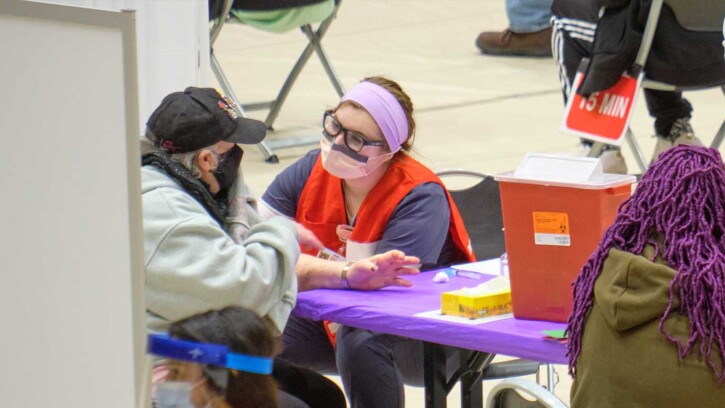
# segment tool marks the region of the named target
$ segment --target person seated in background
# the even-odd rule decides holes
[[[614,222],[574,283],[574,307],[568,323],[568,352],[570,373],[574,378],[571,393],[572,408],[667,407],[725,407],[725,215],[725,168],[719,152],[715,149],[682,145],[665,151],[644,174],[631,197],[621,206]]]
[[[165,359],[161,360],[154,371],[157,407],[164,408],[170,398],[186,400],[195,407],[234,408],[256,408],[345,406],[344,397],[338,388],[330,388],[323,377],[318,377],[322,382],[315,385],[333,393],[325,396],[327,400],[337,400],[337,406],[314,397],[314,393],[300,396],[307,401],[296,398],[279,388],[271,374],[277,371],[294,372],[306,370],[289,366],[272,358],[277,353],[277,345],[270,325],[250,310],[236,306],[230,306],[217,311],[210,311],[192,316],[171,324],[168,335],[150,335],[149,340],[149,352]],[[307,389],[316,388],[308,384]],[[179,383],[184,386],[179,391]],[[310,376],[303,376],[306,381]]]
[[[276,177],[260,200],[260,213],[264,216],[282,215],[295,220],[313,232],[327,248],[324,257],[346,258],[349,262],[393,250],[400,250],[419,259],[427,267],[474,261],[469,238],[457,209],[438,177],[410,155],[415,127],[412,101],[397,83],[381,76],[365,79],[347,92],[335,108],[323,113],[320,148],[311,151]],[[422,384],[422,342],[350,327],[337,329],[334,349],[328,337],[334,329],[327,323],[292,317],[284,333],[284,358],[322,372],[339,372],[352,407],[404,407],[403,383]],[[314,270],[326,268],[332,261],[315,257],[317,250],[304,250],[297,267]],[[360,289],[362,283],[347,276],[346,287]],[[405,286],[410,283],[400,278],[395,284]]]
[[[585,79],[579,90],[580,94],[587,95],[610,88],[634,63],[649,9],[649,2],[640,0],[554,0],[552,7],[553,36],[551,42],[555,61],[557,65],[565,102],[570,93],[574,77],[583,58],[591,59]],[[671,9],[665,4],[662,9],[658,28],[646,65],[648,77],[667,83],[680,86],[705,86],[717,83],[725,77],[725,61],[720,44],[722,40],[718,32],[697,32],[686,30],[679,25]],[[682,144],[702,146],[702,142],[696,137],[690,123],[692,105],[678,92],[645,89],[644,94],[648,111],[655,120],[654,127],[657,140],[652,161],[661,153],[672,146]],[[601,156],[606,172],[627,173],[626,165],[618,147],[606,146]],[[584,142],[585,147],[591,147],[591,142]]]
[[[506,56],[541,57],[551,57],[551,8],[552,0],[505,0],[506,12],[509,24],[508,28],[500,32],[490,31],[481,32],[476,39],[476,45],[482,54]]]

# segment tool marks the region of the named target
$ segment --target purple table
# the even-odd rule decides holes
[[[480,281],[453,276],[448,283],[435,283],[431,281],[436,271],[430,271],[408,278],[415,285],[411,288],[389,288],[370,292],[339,290],[317,290],[300,293],[293,313],[298,316],[321,320],[328,320],[354,327],[413,338],[424,341],[424,377],[426,400],[426,408],[446,408],[446,397],[452,386],[459,378],[461,385],[461,407],[481,407],[483,403],[480,370],[489,364],[495,353],[547,363],[566,364],[565,346],[553,341],[544,340],[541,330],[561,330],[566,327],[563,323],[523,320],[512,318],[476,325],[470,325],[414,316],[419,313],[439,309],[441,292],[475,286],[493,277],[487,275]],[[445,373],[446,360],[443,351],[436,344],[452,346],[461,348],[459,370],[461,377],[447,381]]]
[[[553,341],[544,340],[541,330],[561,330],[565,328],[565,323],[524,320],[512,318],[476,325],[470,325],[412,316],[416,314],[440,308],[440,294],[445,291],[455,290],[467,286],[471,287],[483,282],[454,276],[448,283],[432,283],[435,272],[431,271],[408,278],[415,285],[411,288],[389,288],[369,292],[338,290],[316,290],[300,293],[293,313],[298,316],[321,320],[328,320],[354,327],[408,337],[434,343],[459,347],[465,349],[524,358],[547,363],[566,364],[565,346]]]

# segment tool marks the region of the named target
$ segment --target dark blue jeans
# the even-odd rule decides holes
[[[337,331],[336,348],[332,347],[321,322],[298,318],[293,316],[288,322],[284,332],[284,350],[280,357],[299,365],[325,374],[339,374],[352,408],[401,408],[405,407],[404,385],[423,386],[423,342],[407,338],[343,326]],[[457,367],[458,354],[455,348],[441,346],[446,353],[449,379]]]
[[[506,0],[506,11],[511,31],[518,33],[530,33],[540,31],[550,27],[551,9],[552,0]]]

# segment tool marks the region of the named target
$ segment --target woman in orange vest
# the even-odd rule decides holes
[[[263,216],[282,215],[292,218],[313,232],[328,250],[323,251],[305,250],[296,267],[300,276],[300,290],[304,290],[304,272],[322,258],[354,261],[395,249],[419,258],[424,268],[474,261],[468,236],[458,211],[439,178],[410,155],[415,128],[412,101],[396,82],[382,77],[371,77],[363,80],[342,97],[337,107],[324,113],[321,147],[312,151],[278,175],[262,197],[260,211]],[[422,343],[414,340],[342,326],[333,337],[329,324],[292,317],[285,330],[285,350],[281,357],[322,372],[339,372],[352,407],[404,407],[403,384],[422,385]],[[344,267],[341,276],[344,286],[351,289],[365,289],[346,279]],[[400,277],[400,285],[410,285]]]

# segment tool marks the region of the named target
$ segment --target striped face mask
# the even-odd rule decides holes
[[[383,164],[388,161],[393,157],[394,153],[387,153],[379,156],[369,157],[356,153],[343,145],[334,144],[324,136],[320,140],[321,150],[321,159],[323,167],[330,174],[341,179],[355,179],[367,176]]]

